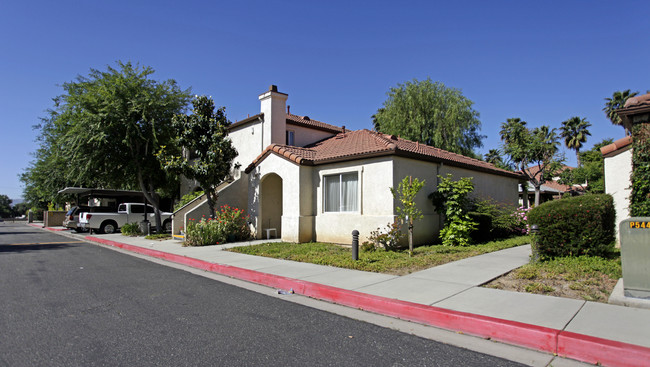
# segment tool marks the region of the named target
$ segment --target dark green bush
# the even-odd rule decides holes
[[[536,252],[542,260],[556,257],[589,255],[594,256],[605,256],[612,250],[615,237],[615,212],[612,196],[605,194],[585,195],[547,202],[531,210],[528,214],[528,222],[531,226],[537,224],[540,230],[533,237],[533,245]]]
[[[476,230],[471,233],[472,238],[475,242],[480,243],[498,239],[507,238],[516,235],[527,234],[526,223],[526,212],[521,208],[517,209],[504,204],[499,203],[493,200],[487,200],[475,199],[471,204],[471,211],[468,213],[471,219],[478,224]]]
[[[490,214],[477,212],[469,212],[468,214],[471,220],[477,224],[476,229],[470,234],[472,239],[475,243],[480,243],[488,241],[494,239],[492,232],[493,228],[492,221],[493,223],[493,218]]]

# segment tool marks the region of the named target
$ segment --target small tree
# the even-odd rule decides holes
[[[187,178],[196,180],[206,195],[211,217],[215,219],[215,205],[218,198],[217,187],[230,176],[233,161],[238,154],[227,135],[227,129],[230,124],[225,115],[225,106],[215,111],[215,105],[213,100],[206,96],[196,96],[193,102],[192,115],[175,115],[172,122],[178,136],[173,147],[183,147],[190,157],[183,157],[180,151],[171,151],[171,149],[163,149],[159,152],[158,157],[166,170],[183,174]]]
[[[437,190],[429,195],[436,210],[440,215],[444,215],[445,226],[440,233],[443,245],[450,246],[468,246],[471,242],[470,234],[475,229],[477,224],[469,217],[467,209],[469,205],[468,196],[474,189],[474,185],[471,177],[464,177],[455,182],[452,178],[452,174],[448,174],[447,177],[438,176],[441,181],[438,185]]]
[[[540,193],[541,186],[546,182],[547,178],[552,176],[559,168],[563,159],[558,153],[559,140],[555,130],[546,126],[530,129],[526,127],[526,122],[518,118],[511,118],[501,125],[500,135],[503,142],[503,151],[510,159],[515,164],[517,168],[535,188],[535,206],[539,205]],[[537,171],[534,173],[528,169],[529,165],[537,166]]]
[[[410,176],[403,179],[399,184],[397,189],[391,187],[390,190],[394,198],[400,202],[401,206],[397,207],[398,218],[404,223],[408,223],[409,255],[412,255],[413,249],[413,222],[422,218],[423,216],[421,211],[416,206],[415,201],[415,197],[420,190],[424,185],[426,181],[420,181],[416,178],[414,179]]]

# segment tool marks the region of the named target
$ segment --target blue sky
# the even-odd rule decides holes
[[[623,129],[612,125],[601,110],[605,99],[617,90],[631,89],[643,93],[650,89],[650,74],[647,67],[650,56],[650,2],[644,1],[444,1],[365,2],[349,1],[310,2],[306,1],[68,1],[0,1],[0,148],[2,152],[0,193],[17,199],[23,192],[18,176],[28,165],[37,146],[32,128],[52,105],[52,98],[62,93],[61,84],[88,73],[91,68],[102,70],[119,60],[136,62],[156,69],[153,79],[175,79],[183,89],[191,87],[194,94],[212,95],[217,105],[224,105],[232,122],[260,112],[257,96],[273,84],[289,95],[290,112],[353,129],[371,128],[371,116],[381,106],[390,87],[409,80],[431,78],[458,89],[476,104],[485,137],[481,154],[499,146],[499,125],[509,117],[520,117],[534,127],[545,124],[556,127],[571,116],[584,117],[593,124],[586,149],[605,138],[623,138]],[[575,165],[575,154],[567,150],[568,165]]]

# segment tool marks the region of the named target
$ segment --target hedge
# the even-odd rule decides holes
[[[542,260],[556,257],[589,255],[594,256],[606,256],[613,248],[615,237],[615,211],[612,197],[607,194],[590,195],[589,194],[544,203],[532,209],[528,214],[528,222],[531,226],[535,224],[539,227],[538,232],[534,234],[533,239],[534,250]]]

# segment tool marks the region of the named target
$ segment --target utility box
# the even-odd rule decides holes
[[[622,221],[619,228],[621,248],[621,252],[624,292],[625,296],[630,297],[646,299],[650,299],[650,217],[633,217]]]

